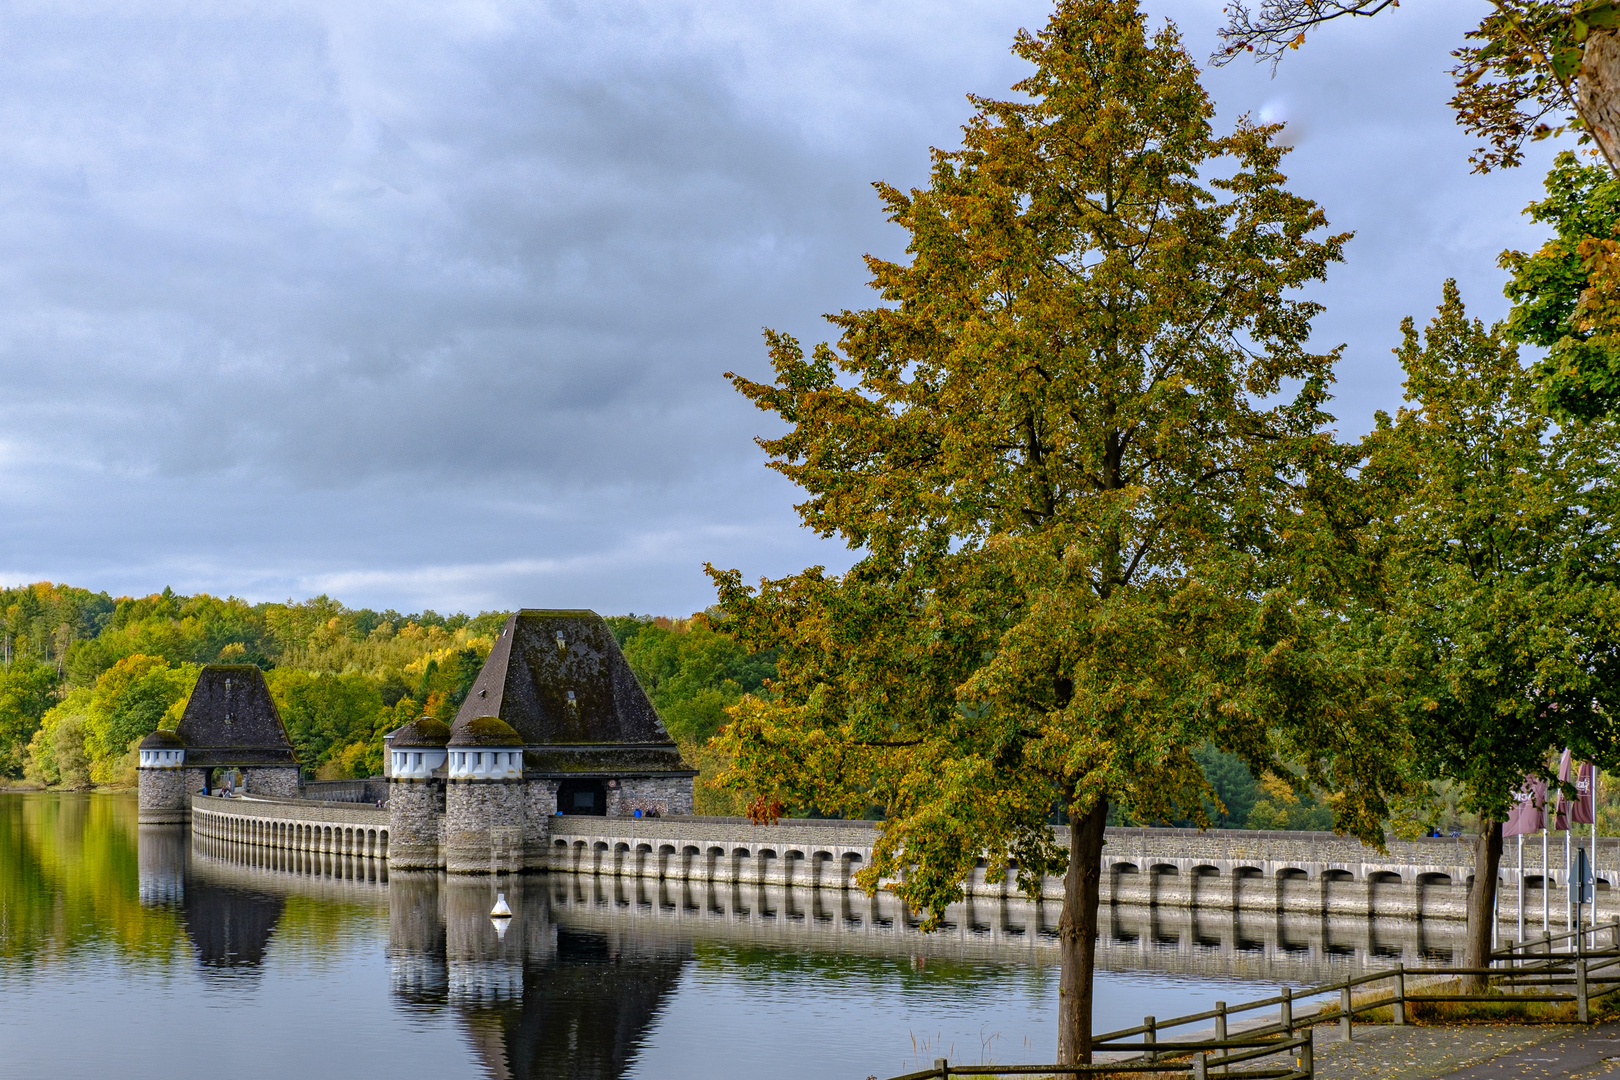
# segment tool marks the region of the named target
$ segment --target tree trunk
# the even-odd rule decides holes
[[[1483,819],[1476,843],[1474,863],[1474,882],[1468,896],[1465,957],[1463,966],[1471,968],[1488,968],[1494,941],[1497,881],[1503,845],[1503,823]],[[1467,992],[1481,992],[1488,986],[1488,976],[1481,974],[1465,976],[1463,984]]]
[[[1083,818],[1077,821],[1073,812],[1069,814],[1070,826],[1069,862],[1065,880],[1065,896],[1058,932],[1061,961],[1058,1048],[1058,1064],[1089,1064],[1091,1060],[1093,997],[1093,975],[1096,947],[1101,859],[1108,808],[1107,800],[1101,797]]]
[[[1576,102],[1578,111],[1586,128],[1603,154],[1612,172],[1620,176],[1620,30],[1593,30],[1585,43],[1582,61],[1576,80]]]

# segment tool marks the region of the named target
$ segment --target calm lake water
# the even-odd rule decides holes
[[[1052,1061],[1058,979],[1051,933],[1057,911],[1024,903],[964,906],[941,934],[921,935],[889,900],[829,891],[687,887],[556,875],[492,880],[396,873],[367,860],[301,857],[192,839],[179,829],[139,828],[131,796],[0,794],[0,1073],[9,1078],[427,1077],[512,1077],[566,1080],[886,1077],[946,1057],[965,1063]],[[1387,926],[1120,909],[1107,916],[1097,990],[1099,1031],[1266,995],[1280,982],[1307,983],[1404,956],[1451,957],[1461,935],[1452,924]],[[499,888],[517,914],[502,934],[486,915]]]

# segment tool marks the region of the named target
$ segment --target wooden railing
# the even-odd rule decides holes
[[[1355,1018],[1385,1008],[1395,1025],[1407,1023],[1407,1005],[1423,1003],[1575,1003],[1577,1023],[1590,1023],[1592,1002],[1620,989],[1620,920],[1611,923],[1533,939],[1493,951],[1489,967],[1398,967],[1297,991],[1284,987],[1278,995],[1230,1006],[1218,1001],[1214,1009],[1165,1020],[1146,1017],[1142,1024],[1099,1035],[1093,1041],[1093,1054],[1111,1059],[1083,1065],[955,1065],[937,1058],[932,1068],[905,1074],[891,1080],[948,1080],[952,1076],[1085,1075],[1140,1073],[1189,1076],[1197,1080],[1213,1076],[1246,1080],[1314,1080],[1314,1028],[1337,1022],[1340,1040],[1351,1041]],[[1446,989],[1448,979],[1486,975],[1486,993]],[[1274,1009],[1277,1018],[1259,1018],[1235,1034],[1228,1031],[1234,1016]],[[1185,1039],[1163,1038],[1167,1031],[1196,1027]],[[1235,1068],[1251,1061],[1260,1067]]]

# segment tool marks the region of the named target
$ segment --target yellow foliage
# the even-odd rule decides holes
[[[1260,777],[1258,783],[1264,793],[1264,797],[1276,804],[1290,804],[1295,803],[1299,800],[1291,785],[1273,773],[1267,772]]]

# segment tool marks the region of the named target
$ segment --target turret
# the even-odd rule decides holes
[[[143,824],[177,824],[187,821],[189,808],[188,773],[185,767],[186,743],[174,731],[156,730],[141,741],[138,751],[138,823]]]
[[[449,778],[453,780],[520,780],[522,776],[523,739],[512,727],[497,717],[484,716],[458,722],[449,739]]]
[[[390,778],[405,779],[427,779],[443,776],[447,755],[446,747],[452,735],[449,726],[433,717],[422,717],[391,733],[387,740],[390,748]]]
[[[524,868],[525,789],[523,782],[524,740],[509,724],[494,716],[460,717],[452,728],[448,746],[445,868],[452,873],[515,872]]]
[[[444,770],[451,731],[447,725],[434,717],[421,717],[390,734],[387,740],[389,757],[389,799],[390,823],[389,866],[395,869],[435,869],[441,865],[440,826],[445,803]]]

